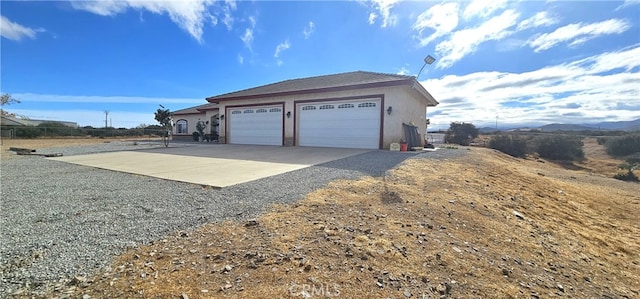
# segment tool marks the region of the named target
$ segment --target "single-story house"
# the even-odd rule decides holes
[[[208,103],[202,105],[175,111],[173,113],[173,120],[174,124],[173,129],[173,140],[190,141],[194,140],[193,139],[192,133],[197,131],[196,127],[199,122],[203,122],[205,126],[205,134],[212,135],[217,135],[218,125],[219,120],[218,117],[218,104]]]
[[[300,146],[388,149],[390,145],[404,139],[403,123],[417,126],[423,142],[426,131],[426,118],[427,108],[439,105],[430,93],[412,76],[359,71],[289,80],[205,98],[210,104],[217,104],[205,118],[212,117],[214,113],[219,115],[219,143],[242,144]]]

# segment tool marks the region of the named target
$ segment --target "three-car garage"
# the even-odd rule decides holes
[[[287,80],[209,97],[206,100],[219,106],[219,143],[266,145],[380,149],[389,148],[392,143],[398,142],[404,138],[403,124],[412,124],[418,127],[418,132],[426,132],[426,107],[438,104],[417,80],[411,76],[360,71]]]

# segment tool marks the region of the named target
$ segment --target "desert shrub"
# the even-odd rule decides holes
[[[58,122],[45,122],[37,125],[37,126],[45,136],[80,136],[85,133],[80,129],[68,126]]]
[[[634,161],[636,160],[627,160],[627,162],[623,163],[618,167],[622,170],[626,170],[626,173],[618,173],[613,177],[619,180],[637,182],[639,181],[639,178],[635,175],[634,171],[639,168],[640,168],[640,163],[636,162]]]
[[[35,127],[32,127],[29,126],[25,127],[16,127],[15,130],[15,136],[21,138],[36,138],[42,135],[42,130]]]
[[[603,137],[597,137],[597,139],[596,139],[598,144],[601,145],[605,144],[607,140],[607,138]]]
[[[614,156],[624,156],[629,155],[640,152],[640,134],[634,134],[620,137],[612,138],[606,143],[606,150],[609,155]]]
[[[551,135],[539,137],[535,140],[534,150],[541,156],[539,157],[555,160],[562,160],[567,161],[580,160],[584,158],[584,152],[582,148],[583,144],[580,138],[576,136],[560,135]]]
[[[466,123],[452,122],[449,129],[447,131],[445,138],[445,143],[450,143],[468,146],[474,138],[477,138],[479,134],[479,130],[474,125],[470,123]]]
[[[515,157],[524,157],[527,153],[527,142],[523,139],[518,136],[504,135],[497,135],[492,137],[489,143],[489,147],[496,149],[502,152]]]

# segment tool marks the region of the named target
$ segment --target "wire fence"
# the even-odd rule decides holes
[[[164,129],[156,128],[135,128],[131,129],[121,128],[77,128],[62,126],[47,127],[47,126],[33,126],[16,127],[2,126],[0,129],[0,136],[3,138],[28,138],[51,137],[103,137],[101,138],[115,137],[160,136],[166,132]]]

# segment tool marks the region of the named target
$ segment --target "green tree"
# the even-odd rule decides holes
[[[158,108],[156,112],[155,113],[155,120],[163,127],[169,130],[172,126],[172,114],[169,109],[164,109]]]
[[[452,122],[446,134],[446,142],[456,144],[467,146],[473,139],[478,137],[480,131],[473,124],[469,123]]]

